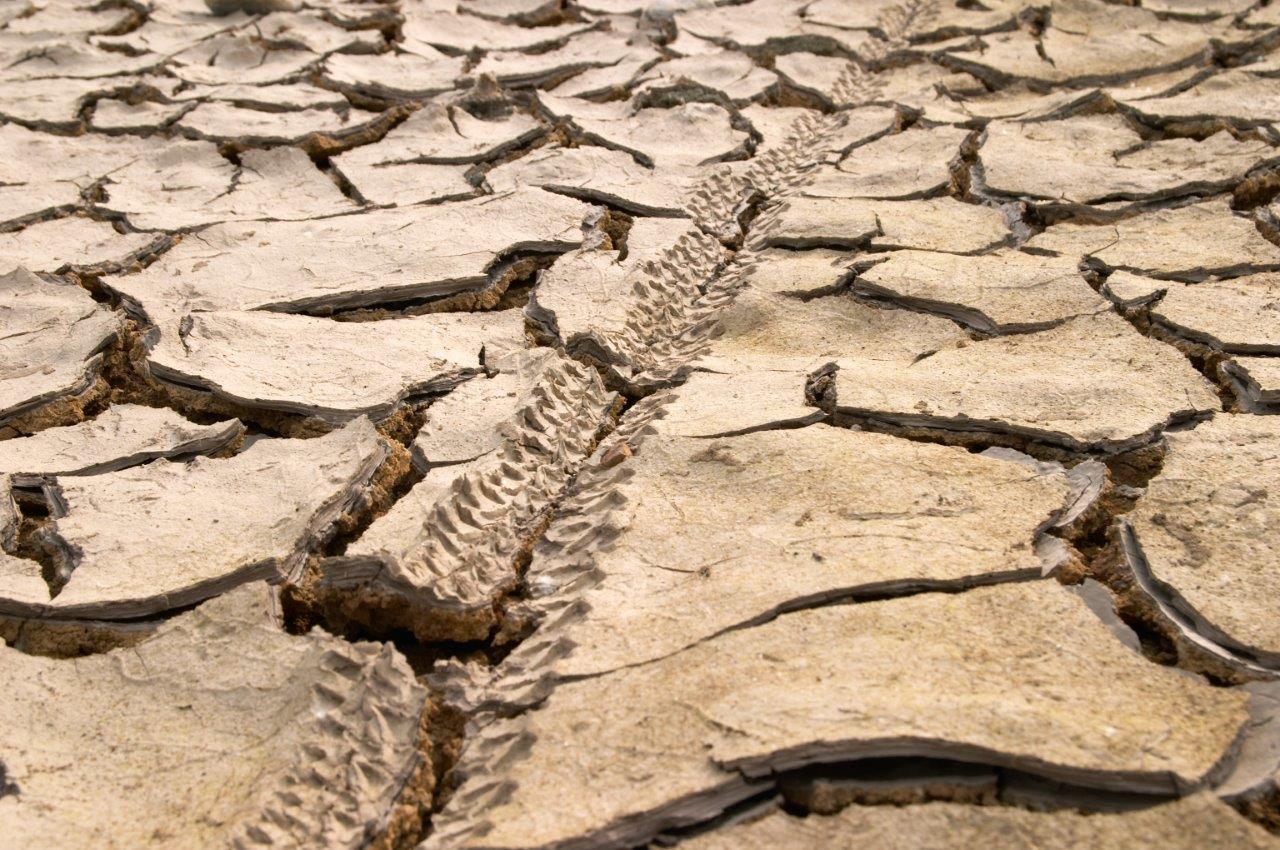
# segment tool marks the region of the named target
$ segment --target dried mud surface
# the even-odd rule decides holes
[[[15,848],[473,850],[648,848],[1280,847],[1280,55],[1280,2],[1269,0],[161,0],[0,0],[0,707],[0,843]]]

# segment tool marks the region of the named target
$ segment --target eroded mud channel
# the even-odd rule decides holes
[[[542,850],[553,848],[1280,848],[1280,4],[1266,0],[868,0],[402,0],[3,0],[0,5],[0,845],[17,848],[288,848]]]

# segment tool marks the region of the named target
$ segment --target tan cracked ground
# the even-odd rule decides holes
[[[175,850],[182,848],[833,848],[1280,847],[1280,57],[1280,0],[146,0],[0,0],[0,731],[0,845]]]

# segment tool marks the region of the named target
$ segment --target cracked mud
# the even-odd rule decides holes
[[[0,704],[0,827],[5,847],[566,850],[604,848],[1280,847],[1280,9],[1275,0],[196,0],[0,1]]]

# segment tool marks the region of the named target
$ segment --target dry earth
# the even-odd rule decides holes
[[[0,0],[0,844],[14,848],[423,848],[1133,848],[1280,848],[1280,0],[50,0]]]

